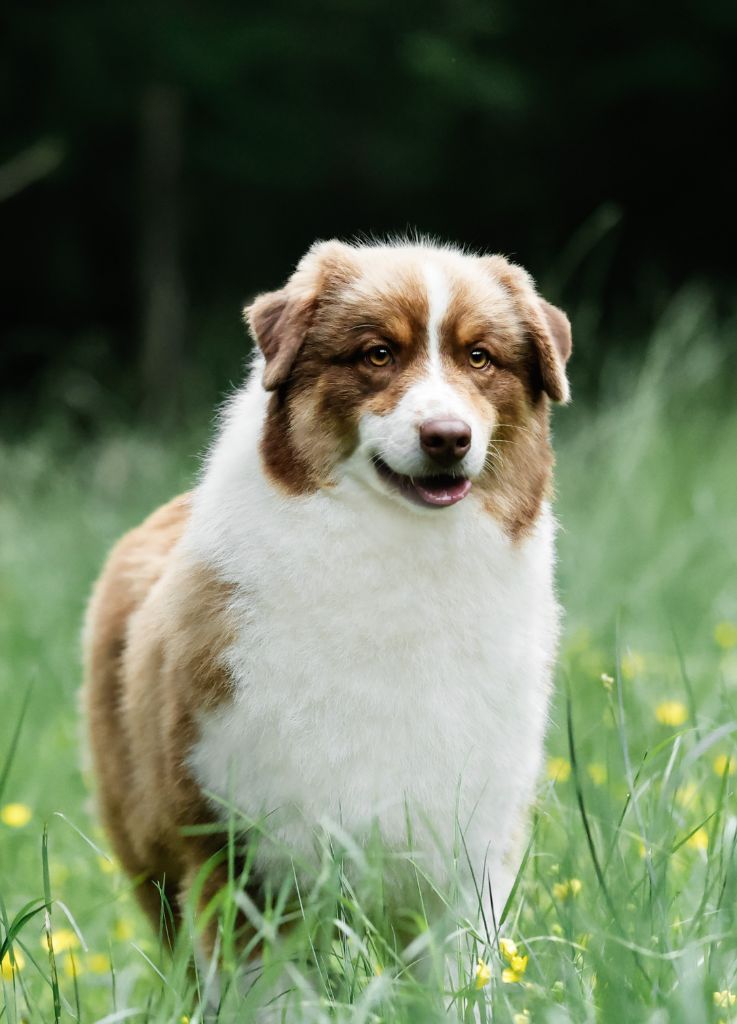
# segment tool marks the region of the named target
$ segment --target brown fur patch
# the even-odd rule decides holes
[[[249,321],[266,358],[266,367],[263,378],[264,389],[273,391],[286,381],[303,341],[314,311],[315,302],[312,296],[293,295],[286,289],[260,296],[248,310]]]
[[[470,279],[456,282],[442,326],[442,348],[452,385],[475,406],[483,420],[496,423],[489,446],[485,468],[473,489],[483,495],[485,506],[515,540],[524,535],[538,516],[543,499],[550,496],[553,456],[549,438],[549,401],[542,388],[536,356],[523,332],[517,308],[507,292],[489,286],[482,280]],[[493,362],[487,369],[475,370],[469,364],[469,353],[479,345],[491,354]]]
[[[371,411],[380,414],[391,410],[419,374],[426,343],[427,299],[423,284],[415,269],[397,266],[390,275],[383,265],[370,268],[361,276],[343,274],[335,276],[333,263],[313,273],[322,290],[316,295],[312,317],[288,377],[271,400],[261,441],[261,452],[264,466],[272,480],[292,495],[309,493],[329,484],[336,464],[351,454],[357,442],[358,423],[362,412]],[[391,347],[397,362],[388,369],[369,368],[362,359],[362,353],[369,345],[386,343]]]
[[[567,401],[569,396],[567,379],[565,373],[565,364],[570,355],[572,347],[570,324],[565,314],[538,296],[530,275],[522,268],[511,263],[500,256],[491,256],[483,261],[490,273],[501,283],[511,296],[517,308],[523,330],[535,348],[540,368],[542,387],[554,401]]]
[[[136,895],[157,926],[161,902],[154,882],[161,882],[176,913],[180,889],[223,842],[216,836],[184,837],[182,828],[212,822],[214,816],[186,767],[186,756],[196,739],[198,710],[214,707],[230,698],[230,678],[218,655],[233,639],[229,610],[231,588],[203,567],[190,564],[176,547],[189,515],[189,500],[186,494],[158,510],[139,527],[125,536],[113,550],[93,594],[86,625],[84,693],[100,810],[115,851],[127,873],[140,881]]]

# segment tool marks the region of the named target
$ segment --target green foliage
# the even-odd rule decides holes
[[[735,540],[737,412],[723,400],[724,350],[708,306],[697,293],[683,293],[664,319],[637,370],[611,372],[606,398],[597,409],[581,404],[557,412],[561,590],[568,617],[549,739],[549,777],[541,783],[530,850],[505,923],[506,945],[465,921],[416,911],[401,940],[381,910],[382,851],[357,849],[338,833],[323,836],[323,869],[312,886],[298,890],[291,878],[258,909],[243,899],[237,876],[214,911],[221,914],[226,990],[219,1021],[248,1021],[255,1007],[287,979],[305,1021],[439,1022],[452,999],[439,967],[442,950],[456,952],[465,989],[453,1004],[451,1018],[492,1020],[497,1024],[646,1021],[685,1024],[734,1020],[737,1013],[737,889],[735,792],[737,757],[737,546]],[[87,592],[111,541],[192,478],[196,467],[190,454],[206,440],[201,430],[175,444],[145,435],[114,435],[73,451],[46,435],[0,453],[2,478],[13,483],[0,497],[0,708],[0,937],[4,951],[0,1020],[13,1024],[39,1020],[199,1022],[196,993],[208,988],[207,969],[191,970],[191,923],[171,958],[136,911],[128,883],[108,856],[78,772],[78,633]],[[235,905],[246,912],[262,945],[266,977],[245,1001],[227,983],[241,971],[232,942]],[[13,737],[31,686],[31,696],[16,748]],[[423,954],[431,960],[421,971],[409,967]],[[2,768],[5,751],[13,754],[7,777]]]

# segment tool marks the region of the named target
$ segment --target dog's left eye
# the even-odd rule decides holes
[[[394,358],[390,349],[386,346],[373,346],[364,353],[364,359],[369,365],[380,368],[385,367],[394,362]]]
[[[480,348],[476,348],[470,351],[468,358],[470,366],[474,369],[480,370],[485,369],[491,364],[491,355],[484,349]]]

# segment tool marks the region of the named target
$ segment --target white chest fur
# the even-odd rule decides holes
[[[476,868],[486,861],[502,890],[509,886],[502,864],[531,795],[540,761],[558,619],[553,591],[554,523],[546,507],[530,537],[513,544],[472,497],[454,508],[423,513],[404,508],[346,476],[335,487],[306,498],[282,498],[261,475],[255,441],[263,414],[263,397],[254,385],[236,399],[196,495],[186,545],[193,556],[216,566],[237,588],[238,639],[226,654],[235,684],[235,701],[206,717],[190,763],[203,789],[231,798],[253,819],[270,811],[269,830],[303,856],[311,856],[313,828],[327,818],[356,834],[376,822],[386,843],[401,850],[407,843],[407,808],[432,871],[444,862],[436,838],[452,843],[457,822],[463,828]],[[258,856],[261,870],[283,871],[285,858],[276,845],[261,843]]]

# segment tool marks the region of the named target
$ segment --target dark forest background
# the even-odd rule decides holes
[[[737,4],[718,0],[551,4],[526,0],[325,0],[266,3],[67,2],[8,3],[0,21],[2,132],[0,143],[0,226],[3,254],[0,425],[15,436],[52,419],[92,433],[104,422],[155,419],[178,423],[194,408],[209,408],[238,376],[247,344],[239,308],[256,291],[278,285],[314,238],[419,231],[513,256],[532,271],[544,292],[572,313],[577,349],[572,376],[580,389],[595,395],[608,360],[633,354],[680,287],[707,287],[721,316],[732,317],[737,266],[734,131],[737,78]]]

